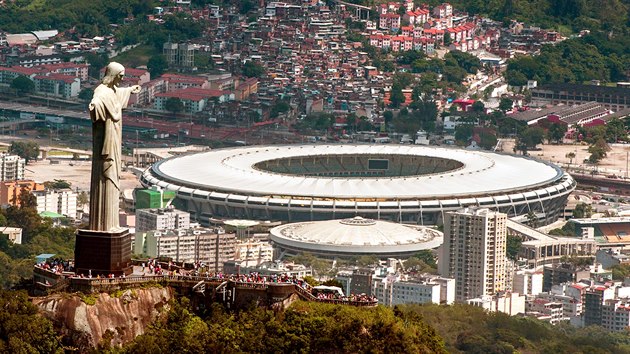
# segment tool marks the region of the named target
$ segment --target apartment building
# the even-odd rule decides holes
[[[5,206],[7,205],[20,206],[19,197],[23,190],[26,190],[27,192],[36,191],[41,191],[45,189],[44,185],[35,182],[31,180],[14,180],[10,181],[4,181],[0,182],[0,205]]]
[[[62,190],[42,190],[30,191],[36,198],[37,208],[38,214],[47,211],[67,216],[67,217],[76,218],[77,212],[77,193],[69,189]]]
[[[440,274],[445,277],[455,278],[456,284],[456,301],[462,302],[468,299],[491,295],[506,289],[508,281],[506,250],[506,225],[507,215],[487,209],[467,209],[456,212],[445,213],[444,232],[444,242],[439,262]]]
[[[170,208],[156,209],[141,209],[136,211],[136,232],[139,233],[156,230],[164,230],[187,229],[190,227],[190,213],[169,207]]]
[[[20,157],[16,155],[12,155],[4,153],[0,155],[0,180],[3,181],[20,180],[24,179],[24,169],[26,164],[25,159]]]
[[[189,228],[185,228],[157,231],[151,231],[144,233],[136,233],[134,247],[135,254],[143,254],[151,258],[162,257],[171,258],[173,261],[193,263],[197,262],[202,263],[212,272],[218,272],[223,271],[223,263],[234,258],[236,241],[236,235],[233,233],[227,233],[221,228]]]

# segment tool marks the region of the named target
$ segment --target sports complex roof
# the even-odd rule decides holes
[[[368,198],[398,199],[440,197],[446,196],[453,197],[463,196],[478,197],[517,190],[524,190],[547,185],[563,176],[564,172],[556,166],[529,158],[488,152],[412,145],[380,145],[304,145],[282,146],[259,146],[223,149],[172,158],[156,163],[152,169],[152,175],[161,181],[184,187],[212,192],[245,194],[263,196],[294,196],[343,199]],[[291,157],[305,156],[346,155],[401,155],[424,156],[459,161],[463,166],[446,172],[398,177],[339,177],[286,174],[265,171],[253,166],[260,162]]]
[[[374,254],[411,254],[420,250],[436,248],[443,243],[443,236],[441,232],[426,227],[353,217],[355,218],[322,221],[291,223],[275,227],[270,231],[272,240],[276,244],[296,250],[308,251],[318,253],[326,253],[355,255],[359,253]]]

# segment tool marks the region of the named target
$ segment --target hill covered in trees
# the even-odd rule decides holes
[[[298,301],[285,311],[273,311],[256,307],[237,312],[227,312],[219,303],[200,313],[194,313],[187,298],[172,302],[170,310],[145,333],[123,347],[112,347],[104,340],[93,352],[114,354],[127,353],[259,353],[482,353],[630,353],[630,337],[623,333],[609,333],[598,327],[578,329],[566,325],[552,326],[532,319],[512,317],[499,313],[488,313],[479,308],[465,305],[445,306],[429,305],[365,308]],[[29,352],[54,353],[77,349],[67,336],[55,332],[53,323],[38,315],[36,307],[30,303],[26,292],[0,290],[0,308],[4,309],[0,315],[0,352],[25,353]]]

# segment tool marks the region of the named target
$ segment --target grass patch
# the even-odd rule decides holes
[[[95,305],[98,299],[99,295],[97,294],[80,294],[80,299],[86,304],[91,306]]]
[[[567,37],[568,37],[574,34],[572,28],[566,25],[558,24],[556,27],[556,29],[562,36]]]
[[[134,68],[141,66],[146,66],[150,58],[153,56],[161,54],[153,46],[149,45],[141,45],[128,51],[120,54],[110,59],[120,63],[124,66]]]
[[[73,153],[65,151],[58,151],[52,150],[47,154],[50,156],[73,156]]]
[[[42,9],[46,4],[46,0],[33,0],[30,4],[25,7],[24,6],[24,10],[30,11],[34,11]]]

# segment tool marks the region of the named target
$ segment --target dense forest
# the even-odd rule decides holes
[[[539,56],[521,56],[509,61],[506,76],[509,84],[516,86],[526,85],[527,80],[536,80],[543,83],[561,83],[565,82],[580,83],[592,80],[601,80],[606,82],[625,81],[627,72],[630,68],[630,37],[623,35],[609,36],[603,33],[594,33],[581,38],[569,39],[555,45],[547,45],[543,47]]]
[[[428,305],[410,305],[394,307],[360,308],[342,305],[297,302],[285,311],[272,311],[257,307],[237,312],[229,312],[217,303],[202,313],[194,313],[187,298],[171,302],[170,310],[145,333],[123,347],[112,347],[104,340],[94,352],[115,354],[126,353],[238,353],[242,352],[261,353],[346,353],[350,352],[389,353],[543,353],[630,353],[630,337],[623,333],[609,333],[598,327],[576,328],[563,324],[553,327],[545,323],[526,318],[510,317],[501,313],[489,313],[479,308],[465,305],[446,306]],[[21,353],[59,353],[78,349],[67,338],[56,333],[51,322],[37,314],[37,308],[30,303],[24,291],[0,291],[0,337],[0,352]]]

